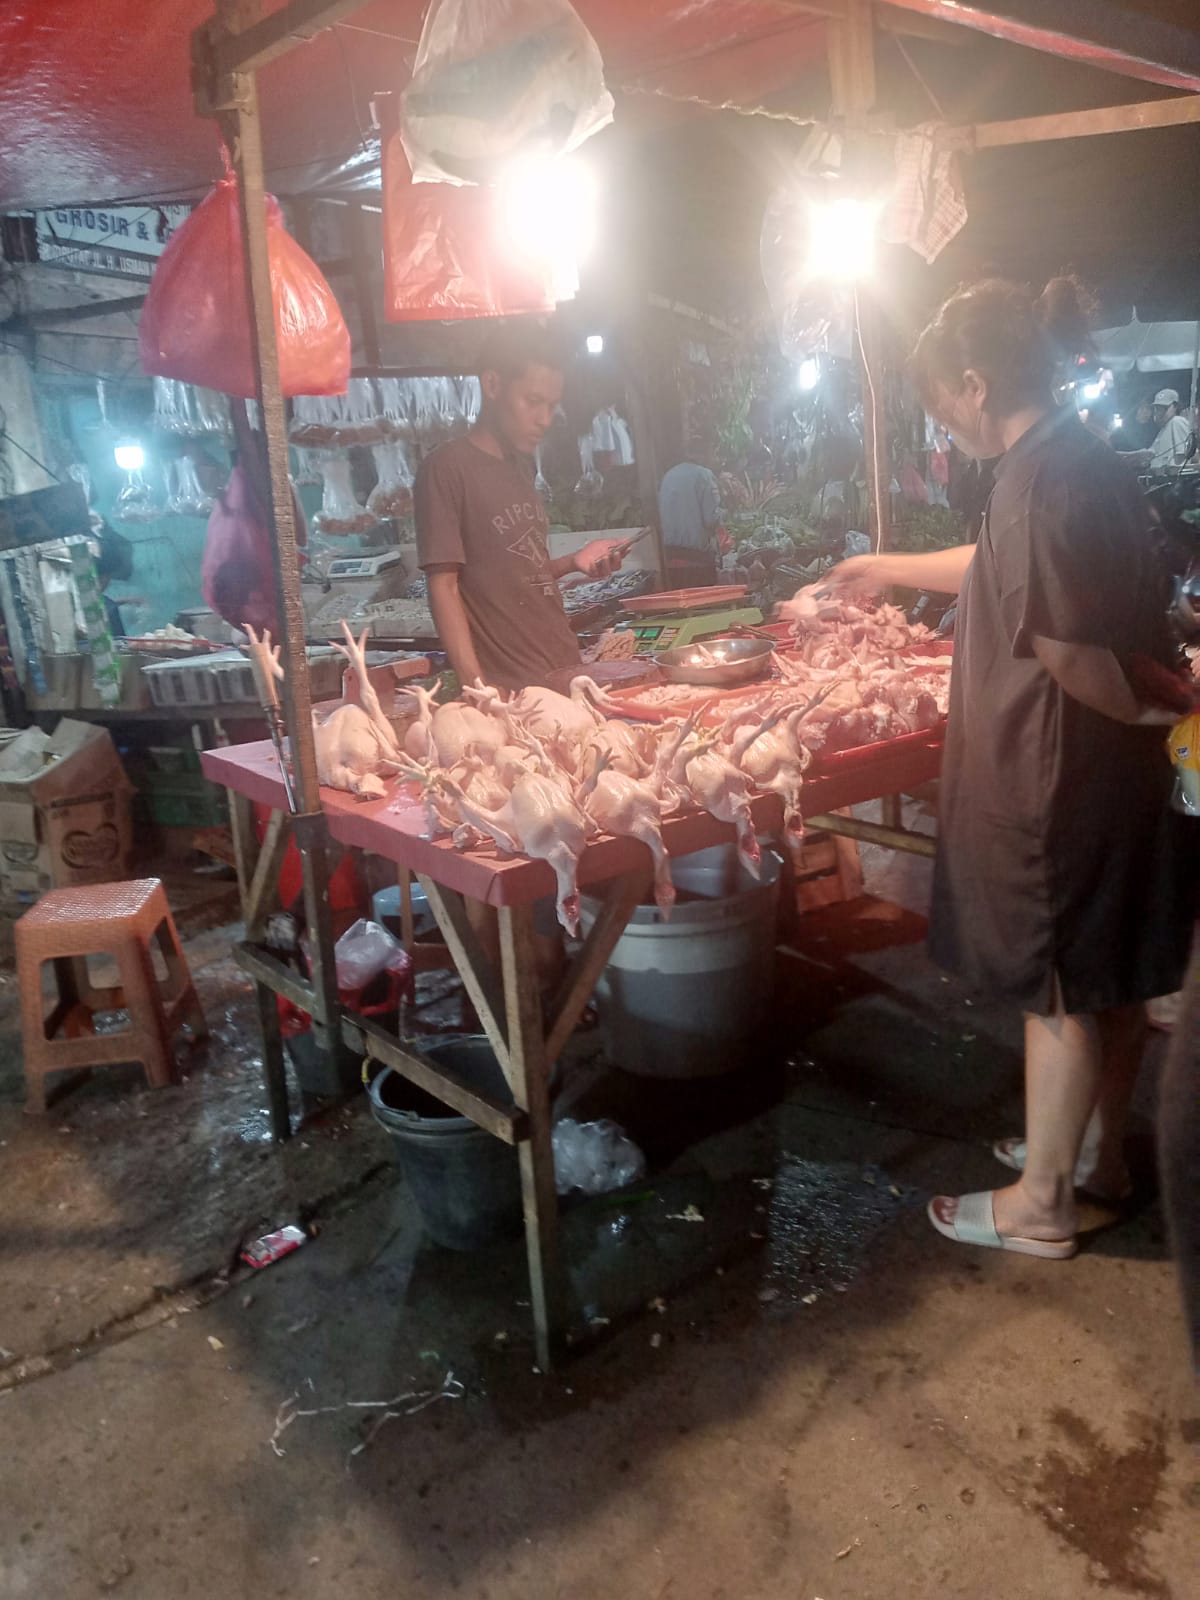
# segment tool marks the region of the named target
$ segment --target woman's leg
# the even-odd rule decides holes
[[[1099,1193],[1120,1195],[1128,1182],[1125,1143],[1130,1107],[1147,1040],[1148,1026],[1144,1005],[1139,1004],[1110,1009],[1098,1015],[1102,1057],[1102,1070],[1097,1103],[1086,1132],[1080,1156],[1080,1170]]]
[[[994,1226],[1000,1235],[1050,1240],[1070,1238],[1077,1225],[1073,1178],[1084,1132],[1097,1101],[1102,1073],[1101,1029],[1095,1016],[1059,1014],[1025,1017],[1026,1163],[1018,1183],[995,1191],[993,1205]],[[933,1203],[941,1221],[952,1223],[957,1201],[944,1197]]]

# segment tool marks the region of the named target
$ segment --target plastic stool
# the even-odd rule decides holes
[[[160,879],[151,879],[51,890],[16,923],[14,933],[22,1022],[28,1112],[46,1111],[45,1077],[51,1072],[133,1061],[143,1064],[150,1086],[161,1087],[173,1082],[172,1043],[182,1024],[190,1023],[196,1038],[207,1037],[207,1028]],[[120,975],[120,988],[95,989],[89,981],[86,957],[101,954],[114,956]],[[92,1012],[110,1009],[128,1011],[129,1027],[106,1035],[95,1033]],[[46,1015],[41,972],[44,962],[54,963],[59,997]],[[157,980],[151,946],[156,939],[166,967],[166,982]]]

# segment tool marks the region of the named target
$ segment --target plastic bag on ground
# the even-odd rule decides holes
[[[143,370],[245,398],[254,396],[255,386],[236,179],[228,174],[171,237],[156,268],[140,318],[139,346]],[[267,195],[267,233],[282,390],[286,396],[342,393],[350,373],[350,336],[332,290],[318,268],[285,229],[278,201]]]
[[[506,163],[525,155],[557,155],[574,149],[613,119],[613,101],[605,86],[599,48],[568,0],[433,0],[424,21],[410,82],[402,98],[401,126],[405,149],[417,181],[474,184],[491,183]]]
[[[334,954],[339,991],[361,991],[382,972],[389,969],[406,970],[410,962],[400,942],[378,922],[360,918],[336,942]]]
[[[557,1192],[564,1195],[576,1189],[591,1195],[602,1194],[625,1187],[642,1176],[645,1170],[644,1155],[618,1125],[607,1119],[582,1123],[568,1117],[555,1124],[552,1134]]]

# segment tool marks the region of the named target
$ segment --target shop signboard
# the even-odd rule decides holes
[[[148,280],[172,233],[192,211],[189,204],[124,206],[75,206],[36,211],[33,215],[38,261],[102,275]]]

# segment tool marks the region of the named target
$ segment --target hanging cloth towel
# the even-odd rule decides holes
[[[957,153],[938,140],[939,124],[929,123],[895,137],[895,184],[881,223],[881,237],[887,242],[907,245],[930,264],[965,225],[968,216]]]

